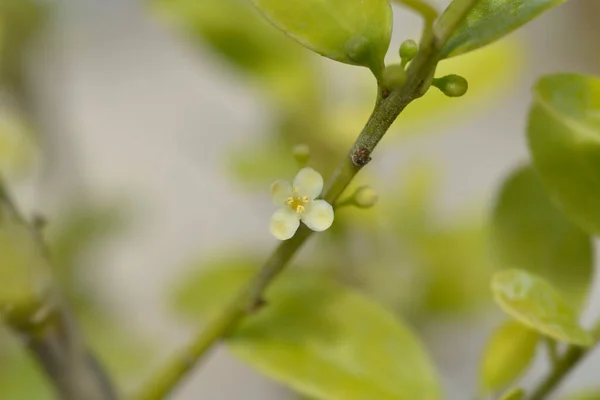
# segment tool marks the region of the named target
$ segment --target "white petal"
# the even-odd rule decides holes
[[[294,188],[300,196],[307,196],[312,199],[316,198],[320,195],[323,188],[323,179],[320,173],[309,167],[306,167],[299,171],[294,180],[293,185]]]
[[[273,215],[270,222],[270,231],[277,239],[281,240],[285,240],[289,239],[293,237],[299,226],[300,222],[298,215],[291,210],[283,208],[276,211]]]
[[[327,229],[331,226],[334,219],[334,212],[332,206],[324,200],[316,200],[310,204],[305,213],[301,215],[302,220],[311,230],[319,232]]]
[[[282,180],[276,180],[271,186],[271,192],[272,200],[276,205],[281,206],[285,205],[286,200],[293,195],[292,187],[288,181]]]

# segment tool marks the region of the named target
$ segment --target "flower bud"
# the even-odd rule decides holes
[[[414,40],[410,39],[405,41],[401,44],[399,52],[403,65],[405,65],[409,62],[414,58],[418,51],[418,45]]]
[[[461,97],[467,92],[468,88],[468,83],[466,79],[458,75],[452,74],[441,78],[437,78],[433,80],[432,85],[436,87],[441,91],[448,97]]]
[[[354,199],[354,203],[357,207],[362,208],[369,208],[374,206],[378,201],[378,195],[376,191],[372,188],[368,186],[362,186],[356,190],[353,197]]]
[[[392,64],[385,67],[382,76],[382,85],[385,89],[392,90],[403,85],[406,80],[406,73],[403,66],[400,64]]]
[[[307,163],[310,156],[310,150],[308,145],[304,144],[300,144],[293,147],[292,153],[294,158],[300,166],[305,166]]]

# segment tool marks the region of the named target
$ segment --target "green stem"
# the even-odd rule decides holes
[[[553,362],[551,371],[533,390],[526,400],[543,400],[555,390],[568,375],[594,348],[593,346],[587,348],[570,345],[567,349],[563,356]],[[597,323],[592,330],[593,337],[596,338],[596,346],[600,340],[600,323]]]
[[[423,38],[419,51],[407,71],[407,80],[405,85],[392,91],[385,99],[378,98],[373,112],[349,153],[327,182],[323,198],[333,205],[354,177],[371,159],[371,154],[397,117],[409,103],[423,95],[427,90],[435,71],[442,48],[452,33],[447,27],[456,27],[479,0],[454,0],[452,12],[444,13],[429,36]],[[207,324],[206,328],[197,335],[194,341],[151,379],[141,392],[134,396],[134,400],[155,400],[164,399],[189,372],[204,359],[214,345],[233,330],[243,317],[260,307],[264,290],[282,270],[313,233],[303,225],[291,239],[281,242],[257,274],[241,291],[221,314]]]
[[[567,350],[563,357],[559,361],[558,363],[554,364],[551,372],[531,393],[527,399],[530,400],[543,400],[555,389],[569,373],[584,357],[588,353],[586,348],[571,346]]]
[[[17,224],[28,230],[36,245],[35,251],[41,254],[39,265],[35,263],[28,265],[29,271],[38,281],[34,286],[38,290],[21,299],[17,299],[0,313],[0,322],[5,324],[21,339],[28,350],[35,358],[50,379],[61,399],[68,400],[116,400],[118,395],[105,371],[86,346],[68,308],[64,303],[50,275],[51,269],[48,251],[41,235],[21,214],[0,181],[0,218],[6,224]]]

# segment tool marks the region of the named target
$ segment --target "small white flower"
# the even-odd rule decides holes
[[[279,240],[291,239],[297,230],[301,221],[312,230],[319,232],[328,229],[334,220],[334,214],[332,206],[326,200],[314,200],[320,195],[323,188],[323,178],[319,173],[311,168],[307,167],[299,171],[294,180],[292,186],[288,181],[278,180],[272,184],[271,191],[273,202],[277,205],[282,207],[273,214],[270,224],[270,231]]]

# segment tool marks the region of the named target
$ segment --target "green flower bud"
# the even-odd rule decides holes
[[[292,151],[294,159],[297,161],[300,166],[305,166],[307,163],[310,156],[310,149],[308,145],[304,144],[295,145]]]
[[[403,85],[406,80],[406,73],[403,66],[400,64],[392,64],[385,67],[382,76],[382,85],[385,89],[392,90]]]
[[[461,97],[467,92],[468,88],[468,83],[466,79],[458,75],[452,74],[441,78],[437,78],[433,80],[432,85],[436,87],[441,91],[448,97]]]
[[[369,208],[374,206],[378,201],[379,196],[376,191],[372,188],[368,186],[362,186],[356,190],[353,197],[355,205],[360,208]]]
[[[418,51],[418,45],[414,40],[410,39],[405,41],[401,44],[399,53],[403,64],[404,66],[414,58]]]

